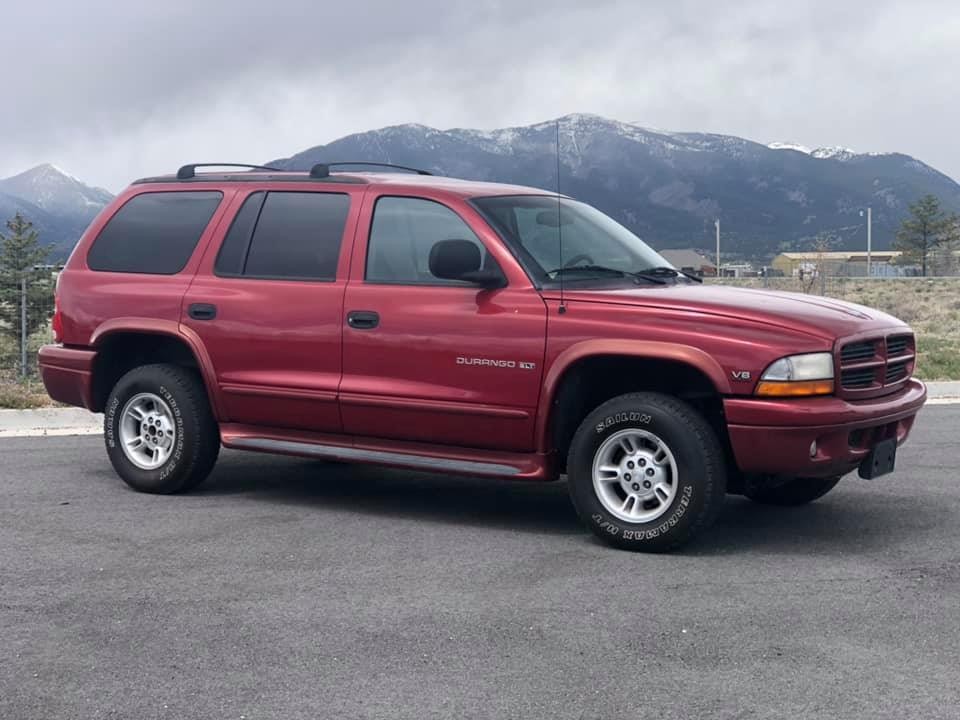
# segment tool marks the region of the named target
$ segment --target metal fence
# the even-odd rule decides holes
[[[44,272],[33,272],[19,277],[0,277],[0,374],[9,377],[28,377],[36,374],[36,353],[40,346],[52,341],[51,320],[54,309],[55,276]]]

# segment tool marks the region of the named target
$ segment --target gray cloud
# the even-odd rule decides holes
[[[340,3],[300,0],[208,2],[130,2],[39,0],[0,10],[6,33],[0,51],[4,98],[0,121],[0,176],[46,161],[56,162],[82,178],[116,190],[133,177],[171,169],[179,163],[206,159],[264,161],[353,132],[401,122],[486,128],[532,122],[579,110],[670,129],[724,132],[762,141],[789,140],[811,145],[845,145],[861,151],[896,150],[912,154],[960,178],[960,146],[954,140],[960,97],[953,89],[960,24],[960,7],[950,0],[811,2],[790,5],[769,0],[637,2],[478,1],[459,3],[419,0]]]

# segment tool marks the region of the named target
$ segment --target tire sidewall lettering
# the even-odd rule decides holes
[[[159,388],[159,393],[164,401],[168,404],[173,415],[176,427],[176,445],[172,454],[166,463],[160,469],[159,479],[162,481],[168,478],[176,469],[183,455],[184,445],[184,426],[183,415],[174,395],[162,384]]]
[[[594,426],[597,434],[601,434],[614,427],[626,424],[647,426],[654,420],[650,414],[633,411],[627,412],[619,412],[608,416]]]

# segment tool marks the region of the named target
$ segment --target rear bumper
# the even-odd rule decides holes
[[[810,477],[825,477],[848,473],[858,466],[876,442],[895,437],[900,445],[906,440],[918,412],[926,400],[926,388],[922,382],[912,378],[901,392],[886,397],[853,402],[833,397],[787,400],[763,400],[752,398],[728,398],[723,400],[729,436],[737,466],[742,472]],[[811,444],[817,442],[816,455],[810,456]]]
[[[96,355],[96,351],[68,348],[58,345],[47,345],[40,348],[38,355],[39,370],[46,390],[53,400],[66,404],[94,410],[92,389],[93,365]]]

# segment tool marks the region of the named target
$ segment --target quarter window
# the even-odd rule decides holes
[[[484,260],[484,267],[490,267],[495,263],[473,231],[456,213],[440,203],[419,198],[397,197],[382,197],[376,203],[370,232],[365,277],[367,281],[378,283],[450,285],[462,285],[467,283],[436,278],[429,270],[429,254],[435,243],[445,240],[457,239],[471,241],[479,247]]]
[[[87,263],[91,270],[100,271],[173,275],[183,270],[222,199],[222,193],[213,191],[180,191],[176,192],[155,192],[139,194],[130,199],[111,217],[94,242],[87,255]]]

